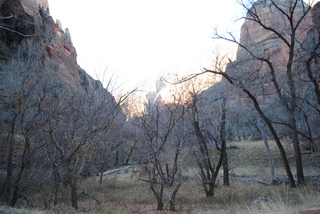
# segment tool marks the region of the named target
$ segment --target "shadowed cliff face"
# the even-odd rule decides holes
[[[0,15],[3,17],[11,17],[0,20],[0,25],[8,29],[0,29],[0,59],[3,63],[11,58],[12,55],[17,51],[18,47],[23,47],[23,44],[31,41],[42,46],[44,51],[40,53],[43,57],[43,60],[50,60],[53,65],[52,74],[63,82],[63,84],[71,86],[76,89],[81,90],[102,90],[103,88],[101,83],[91,78],[77,63],[77,55],[75,47],[74,47],[68,30],[63,30],[59,21],[55,22],[50,15],[47,0],[0,0]]]

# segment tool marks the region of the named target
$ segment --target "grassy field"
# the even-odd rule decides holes
[[[242,142],[234,143],[232,148],[228,152],[230,160],[231,186],[226,187],[222,185],[222,178],[220,175],[214,198],[206,198],[199,181],[196,176],[196,169],[191,166],[185,173],[189,178],[181,187],[177,195],[177,213],[217,213],[222,214],[233,213],[269,213],[290,210],[294,210],[315,207],[320,207],[320,186],[314,185],[313,181],[308,181],[306,185],[302,187],[292,189],[285,185],[270,186],[262,184],[271,182],[267,156],[262,142]],[[0,213],[110,213],[172,213],[168,211],[168,194],[173,191],[166,187],[164,196],[165,210],[160,212],[156,210],[156,201],[147,183],[139,180],[139,178],[146,178],[142,166],[137,165],[118,174],[105,175],[101,186],[99,183],[99,177],[94,177],[83,180],[80,184],[79,193],[79,211],[70,209],[68,189],[62,190],[60,197],[65,197],[64,201],[54,208],[44,211],[41,210],[41,198],[38,194],[33,196],[33,201],[39,201],[39,207],[35,210],[0,208]],[[316,176],[320,177],[320,169],[311,164],[311,157],[309,153],[303,156],[305,168],[304,168],[307,178]],[[285,173],[281,165],[281,160],[277,149],[274,143],[270,141],[270,146],[276,167],[276,172],[278,177],[285,177]],[[285,146],[289,157],[290,163],[293,167],[292,147],[288,142]],[[141,171],[133,170],[133,168],[140,168]],[[318,156],[316,162],[320,163]],[[296,170],[292,167],[293,174]]]

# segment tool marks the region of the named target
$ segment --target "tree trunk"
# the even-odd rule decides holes
[[[76,183],[73,183],[73,185],[72,183],[70,187],[71,189],[72,205],[73,208],[78,209],[77,202],[77,187]]]
[[[8,135],[7,140],[9,147],[7,161],[7,171],[6,182],[5,197],[5,201],[9,204],[11,199],[12,193],[12,189],[13,171],[13,156],[15,148],[15,130],[17,114],[15,113],[14,112],[14,117],[12,122],[11,125],[11,129]]]
[[[168,163],[166,163],[166,170],[165,181],[165,185],[168,186],[172,186],[173,184],[173,179],[174,179],[171,174],[170,172]]]
[[[55,163],[51,164],[53,165],[53,169],[54,181],[53,180],[54,184],[54,198],[53,203],[55,207],[58,203],[58,195],[60,184],[60,178],[58,170],[58,168]]]
[[[224,153],[223,162],[223,185],[226,186],[230,186],[229,174],[228,159],[227,155],[227,151],[225,149]]]
[[[55,185],[54,190],[54,195],[53,204],[55,207],[58,203],[58,192],[59,190]]]
[[[77,185],[76,178],[74,176],[73,171],[70,165],[72,163],[68,162],[67,162],[68,184],[70,188],[71,199],[72,205],[73,208],[78,209],[77,202]],[[72,160],[67,160],[70,161]]]
[[[160,185],[160,189],[158,191],[157,188],[154,186],[157,184],[152,183],[151,182],[150,187],[156,198],[157,202],[157,210],[162,211],[163,209],[164,204],[163,203],[163,190],[164,186],[163,185],[163,181]]]
[[[159,198],[157,206],[157,210],[162,211],[163,209],[164,203],[163,205],[162,199]]]
[[[102,185],[103,176],[104,170],[101,170],[100,175],[99,184]]]
[[[300,145],[297,132],[294,130],[291,131],[292,135],[293,143],[295,159],[295,163],[297,172],[298,185],[302,185],[304,182],[304,175],[303,170],[302,157],[301,152]],[[296,127],[295,123],[294,122],[294,127]]]
[[[12,196],[10,202],[10,206],[13,207],[14,207],[17,201],[18,197],[19,184],[17,183],[16,183],[13,185]],[[19,181],[15,181],[17,182]]]
[[[117,148],[116,152],[115,156],[116,154],[115,161],[115,166],[119,166],[119,148],[118,150]]]
[[[221,115],[221,124],[220,131],[221,145],[221,150],[223,157],[222,163],[223,167],[223,179],[224,183],[222,183],[226,186],[230,186],[229,175],[228,160],[226,148],[226,104],[227,100],[226,96],[224,96],[222,102],[222,107],[221,105],[222,110]]]
[[[277,181],[276,174],[275,172],[273,159],[271,153],[268,142],[268,139],[265,128],[262,125],[259,131],[261,132],[262,138],[263,138],[265,147],[269,162],[270,169],[272,182],[273,183]]]
[[[182,184],[180,181],[175,188],[172,195],[169,200],[170,208],[169,206],[170,211],[176,211],[175,206],[175,201],[176,195],[179,189]]]
[[[128,165],[132,154],[135,147],[138,141],[136,139],[134,143],[134,144],[131,148],[128,155],[126,160],[125,165]]]
[[[301,153],[300,148],[298,135],[297,130],[297,126],[295,118],[295,110],[297,109],[296,105],[297,103],[295,82],[293,76],[294,76],[292,71],[293,67],[294,58],[295,46],[296,35],[294,30],[292,30],[291,37],[291,42],[289,47],[290,49],[289,53],[289,57],[287,65],[287,83],[289,87],[290,96],[289,103],[287,103],[286,99],[281,100],[285,105],[289,118],[289,123],[292,127],[291,135],[292,135],[294,150],[296,166],[298,181],[298,185],[300,185],[304,183],[304,175],[303,170]],[[284,97],[280,97],[280,99],[282,98]],[[292,21],[292,19],[289,20]]]
[[[11,196],[10,206],[13,207],[14,207],[18,198],[19,197],[18,192],[20,188],[20,183],[22,179],[24,170],[26,166],[26,164],[30,161],[26,160],[29,158],[30,148],[30,144],[28,139],[25,139],[25,145],[21,159],[21,162],[18,174],[13,185],[12,198]]]
[[[214,195],[214,183],[212,182],[210,182],[209,186],[208,184],[209,188],[207,189],[206,196],[209,197],[213,197]]]
[[[261,109],[256,99],[248,90],[243,88],[242,90],[247,94],[254,103],[255,108],[259,115],[263,120],[269,129],[279,149],[284,166],[288,177],[290,186],[292,187],[296,187],[293,177],[288,160],[286,156],[286,154],[281,142],[272,124],[269,120],[265,115]]]

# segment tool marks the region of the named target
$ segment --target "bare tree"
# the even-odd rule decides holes
[[[206,69],[205,70],[204,72],[208,72],[224,76],[230,84],[234,85],[238,87],[246,93],[250,99],[254,104],[254,106],[260,117],[261,117],[268,127],[279,149],[285,169],[286,169],[287,174],[291,187],[295,187],[295,183],[293,177],[288,161],[285,151],[278,135],[272,124],[272,123],[269,119],[264,113],[259,104],[255,96],[246,88],[240,83],[239,83],[231,77],[226,73],[224,72]]]
[[[144,158],[146,163],[145,167],[148,174],[148,180],[144,180],[150,183],[150,188],[157,200],[157,210],[163,210],[164,206],[163,200],[164,190],[165,186],[171,186],[177,183],[172,194],[170,196],[169,200],[170,206],[170,210],[175,211],[175,197],[182,183],[181,177],[181,170],[179,170],[180,164],[179,160],[181,156],[182,142],[180,138],[175,138],[174,133],[175,129],[184,116],[184,107],[176,104],[165,104],[159,101],[158,102],[146,104],[146,109],[142,116],[138,118],[136,125],[139,129],[139,134],[141,142],[140,151]]]
[[[214,196],[214,190],[216,183],[219,171],[224,162],[224,181],[225,185],[229,185],[228,166],[227,160],[226,145],[226,97],[222,97],[221,109],[209,109],[213,107],[212,103],[206,104],[201,100],[200,95],[194,93],[193,96],[192,102],[189,107],[191,114],[191,122],[193,126],[194,130],[194,134],[196,137],[195,147],[198,149],[194,150],[194,155],[198,164],[199,172],[201,180],[202,185],[205,191],[207,197]],[[214,144],[219,154],[217,159],[212,152],[211,153]],[[221,117],[218,119],[212,120],[212,118],[207,115],[214,113],[213,112]],[[216,164],[213,163],[217,160]],[[217,126],[214,125],[216,122]]]
[[[59,177],[63,177],[59,180],[65,181],[70,188],[72,207],[78,209],[77,197],[78,199],[78,181],[86,165],[88,165],[91,157],[95,155],[94,152],[99,151],[97,143],[101,140],[105,140],[116,120],[121,118],[122,114],[121,109],[109,92],[103,90],[98,92],[93,91],[70,93],[57,94],[57,102],[52,105],[50,111],[52,118],[46,126],[44,130],[48,137],[46,144],[48,159],[52,163],[53,171],[58,175],[58,171],[55,167],[59,162]]]

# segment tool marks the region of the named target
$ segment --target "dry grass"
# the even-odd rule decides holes
[[[215,191],[215,197],[211,198],[206,198],[198,180],[195,175],[196,170],[191,167],[185,170],[190,179],[181,186],[177,196],[177,213],[217,213],[222,214],[233,213],[266,213],[307,208],[320,206],[320,187],[309,183],[303,187],[292,189],[284,185],[274,186],[270,186],[262,185],[259,181],[270,182],[268,161],[265,152],[263,142],[239,142],[234,145],[239,148],[229,150],[230,163],[231,167],[235,167],[231,171],[231,186],[227,187],[222,185],[222,176],[219,177],[218,186]],[[111,214],[116,213],[172,213],[168,211],[168,194],[172,193],[172,188],[166,188],[164,196],[165,210],[161,212],[156,211],[156,201],[151,191],[147,182],[139,181],[139,178],[146,178],[145,173],[137,174],[133,173],[131,168],[120,174],[110,175],[104,176],[103,183],[99,186],[99,177],[94,177],[86,179],[80,183],[79,194],[79,210],[76,212],[70,208],[68,195],[66,189],[64,194],[65,200],[61,202],[58,206],[50,210],[42,211],[38,211],[38,213],[47,213],[51,214],[62,213],[107,213]],[[281,161],[275,144],[271,141],[270,146],[275,162],[277,174],[279,176],[284,177],[285,173],[281,165]],[[308,176],[320,176],[320,169],[310,165],[310,157],[304,156],[305,174]],[[35,213],[33,211],[14,209],[7,209],[8,213]],[[287,143],[285,145],[289,157],[292,156],[291,144]],[[0,213],[6,213],[4,209],[0,209]],[[290,160],[292,166],[294,165],[292,158]],[[80,194],[83,190],[86,194]]]
[[[238,175],[258,177],[262,179],[270,179],[270,172],[268,158],[265,149],[263,141],[256,141],[254,142],[237,142],[235,145],[240,149],[229,151],[231,158],[231,163],[235,163],[236,167],[230,172]],[[275,142],[271,141],[270,140],[269,145],[273,159],[277,176],[281,177],[285,177],[286,173],[281,160],[280,154]],[[305,176],[316,176],[320,174],[319,168],[314,166],[310,164],[311,162],[310,155],[306,154],[308,155],[303,155],[303,160],[304,170]],[[283,145],[287,154],[287,157],[293,174],[295,174],[295,166],[293,152],[293,148],[292,144],[288,142],[284,142]]]

